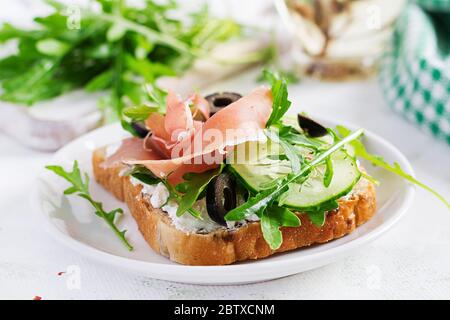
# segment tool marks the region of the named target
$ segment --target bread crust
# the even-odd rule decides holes
[[[376,197],[374,185],[368,182],[349,198],[339,200],[339,208],[327,214],[325,223],[321,228],[311,223],[307,215],[296,213],[301,220],[301,227],[282,227],[283,242],[280,248],[272,251],[263,237],[259,222],[251,222],[234,230],[221,229],[207,234],[187,233],[174,227],[169,216],[159,209],[155,209],[141,194],[141,185],[134,186],[128,177],[119,176],[123,167],[119,165],[109,168],[100,166],[105,157],[105,148],[94,151],[92,162],[96,181],[122,201],[126,202],[144,238],[153,250],[175,262],[187,265],[225,265],[240,261],[265,258],[276,253],[288,251],[318,243],[324,243],[351,233],[355,228],[369,220],[374,214],[376,210]]]

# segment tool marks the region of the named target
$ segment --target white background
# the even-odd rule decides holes
[[[40,228],[38,218],[29,202],[29,194],[35,178],[53,155],[29,150],[0,132],[0,298],[7,299],[15,298],[30,299],[38,295],[45,299],[210,299],[298,299],[329,298],[345,299],[350,298],[391,298],[450,298],[450,212],[429,193],[419,190],[411,208],[401,222],[384,236],[356,254],[326,267],[281,279],[257,284],[233,286],[203,286],[187,285],[156,280],[99,264],[83,257],[58,243]],[[411,162],[419,178],[444,194],[446,198],[450,198],[450,147],[420,131],[392,113],[383,100],[377,84],[373,81],[338,84],[326,84],[308,81],[290,87],[290,94],[293,105],[291,112],[303,111],[352,122],[373,131],[389,140],[403,152]],[[254,86],[255,73],[250,73],[214,86],[211,90],[226,89],[245,93]],[[65,274],[58,276],[58,272],[67,271],[73,265],[80,270],[80,288],[73,288],[70,277]],[[0,19],[12,18],[7,12],[21,12],[11,4],[15,1],[1,1]]]

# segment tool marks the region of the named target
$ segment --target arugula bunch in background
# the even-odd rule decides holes
[[[0,29],[0,44],[13,40],[17,40],[17,52],[0,60],[0,82],[2,89],[1,100],[28,105],[58,96],[68,91],[84,87],[88,92],[103,90],[109,93],[101,99],[100,104],[105,108],[107,119],[118,119],[124,107],[130,105],[140,105],[147,102],[148,96],[143,86],[144,83],[153,83],[158,77],[177,75],[188,69],[196,58],[206,55],[215,45],[240,34],[241,27],[232,20],[214,18],[210,16],[206,6],[180,20],[171,18],[172,11],[179,8],[175,1],[169,0],[164,2],[151,0],[143,1],[144,7],[136,7],[129,4],[124,0],[93,0],[101,9],[80,8],[79,19],[71,27],[67,19],[77,19],[77,15],[71,18],[65,5],[55,0],[45,1],[54,8],[54,12],[47,16],[34,18],[37,28],[30,30],[24,30],[5,23]]]

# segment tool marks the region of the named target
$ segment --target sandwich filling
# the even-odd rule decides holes
[[[231,230],[259,220],[264,238],[272,249],[280,248],[282,242],[281,227],[298,227],[302,222],[294,212],[302,212],[316,225],[323,226],[327,213],[339,208],[338,200],[344,197],[352,197],[359,183],[364,183],[351,143],[361,136],[362,129],[344,135],[323,126],[301,114],[296,118],[283,117],[292,103],[287,99],[287,86],[284,80],[271,73],[265,73],[266,77],[271,84],[271,88],[261,87],[244,96],[234,93],[219,93],[203,98],[197,94],[183,99],[170,91],[162,99],[154,100],[152,105],[125,112],[131,119],[126,127],[136,136],[123,140],[118,148],[107,148],[108,156],[101,166],[107,167],[125,165],[122,174],[130,176],[132,185],[142,185],[142,194],[152,207],[160,209],[168,215],[176,228],[188,233],[208,233],[220,229]]]
[[[249,216],[245,219],[240,221],[227,221],[227,225],[224,226],[212,220],[207,213],[206,199],[197,200],[193,207],[201,213],[201,219],[196,218],[188,214],[177,216],[178,202],[169,199],[170,193],[164,184],[160,182],[155,185],[149,185],[131,176],[130,181],[133,186],[141,186],[141,194],[149,203],[154,208],[160,209],[163,212],[169,216],[174,227],[179,230],[188,233],[192,233],[207,234],[215,231],[221,229],[233,230],[252,222],[260,221],[260,218],[256,215]],[[364,190],[367,186],[368,181],[364,178],[359,180],[353,189],[346,195],[340,198],[339,200],[348,200]]]

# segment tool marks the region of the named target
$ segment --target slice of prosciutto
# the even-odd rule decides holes
[[[166,132],[171,134],[170,140],[174,142],[178,142],[182,140],[185,136],[189,135],[193,132],[194,128],[193,117],[191,111],[189,107],[189,102],[181,100],[173,91],[169,91],[167,98],[167,107],[164,124]]]
[[[210,109],[209,102],[203,97],[200,94],[196,93],[189,98],[192,104],[192,114],[194,119],[199,120],[205,120],[209,119],[210,115]]]
[[[120,146],[115,153],[108,157],[101,165],[103,167],[110,167],[128,161],[158,160],[161,159],[160,155],[151,150],[147,150],[143,148],[142,139],[131,137],[132,138],[127,138],[122,141]]]
[[[123,162],[132,165],[143,165],[153,172],[152,173],[161,178],[167,178],[170,184],[175,185],[183,181],[183,175],[188,172],[200,173],[217,167],[222,163],[228,148],[249,141],[260,141],[266,138],[263,132],[272,110],[272,98],[271,91],[266,88],[259,88],[219,111],[203,123],[192,121],[192,114],[186,111],[186,104],[182,105],[181,100],[173,95],[168,96],[167,103],[167,113],[165,117],[161,115],[151,115],[146,123],[153,134],[146,139],[145,146],[142,142],[140,147],[148,153],[148,158],[120,157]],[[127,151],[120,148],[117,153],[126,155]],[[130,155],[139,154],[137,150],[130,151]],[[159,144],[148,143],[149,139]]]

